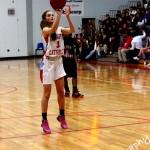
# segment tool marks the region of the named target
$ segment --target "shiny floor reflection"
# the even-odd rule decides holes
[[[56,119],[58,113],[58,109],[55,85],[53,85],[51,97],[49,103],[48,119],[52,130],[52,134],[46,135],[43,132],[40,126],[41,122],[41,99],[43,90],[39,75],[39,58],[33,58],[35,59],[7,60],[0,61],[1,76],[0,77],[0,146],[2,150],[13,150],[17,149],[28,150],[103,150],[122,150],[134,147],[134,143],[137,143],[140,150],[148,150],[150,145],[144,142],[144,139],[149,140],[150,138],[150,102],[149,104],[150,96],[150,68],[145,67],[142,65],[120,64],[105,62],[89,62],[79,61],[78,63],[78,87],[80,92],[84,94],[84,99],[77,99],[70,97],[66,99],[66,116],[69,128],[65,130],[61,128],[59,123]],[[69,84],[71,90],[72,88],[71,79],[69,79]],[[143,142],[139,144],[138,140],[143,139]]]

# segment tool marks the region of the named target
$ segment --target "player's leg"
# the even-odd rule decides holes
[[[75,61],[73,67],[74,65],[74,69],[72,69],[72,86],[73,88],[72,97],[79,98],[83,98],[83,95],[80,93],[79,92],[77,85],[78,87],[77,83],[78,85],[77,76],[77,65]]]
[[[49,84],[45,85],[43,85],[44,91],[43,90],[43,95],[41,103],[42,115],[42,122],[41,126],[42,126],[44,132],[47,133],[51,133],[51,132],[48,122],[47,117],[48,103],[50,97],[51,89],[51,85]]]
[[[83,98],[84,95],[80,93],[79,92],[77,85],[77,77],[72,77],[72,81],[73,89],[72,97],[77,98]]]
[[[66,75],[64,78],[64,83],[65,93],[65,97],[69,97],[70,96],[70,92],[68,84],[68,77]]]
[[[42,126],[44,132],[47,133],[51,133],[51,130],[48,123],[47,116],[48,107],[48,103],[50,96],[51,92],[51,88],[53,80],[54,69],[54,65],[51,65],[47,59],[46,59],[44,55],[43,60],[44,64],[42,68],[43,72],[42,76],[40,77],[42,77],[43,87],[43,94],[41,103],[42,117],[42,122],[41,126]],[[51,70],[48,68],[52,68]]]
[[[67,128],[67,124],[65,118],[65,104],[64,89],[64,77],[62,77],[56,80],[55,81],[56,88],[57,92],[57,97],[59,108],[59,117],[58,115],[57,120],[61,123],[61,127],[65,129]]]

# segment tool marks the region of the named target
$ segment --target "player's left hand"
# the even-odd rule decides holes
[[[67,18],[70,14],[71,9],[69,5],[68,8],[65,9],[65,14]]]

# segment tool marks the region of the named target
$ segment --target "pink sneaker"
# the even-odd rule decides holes
[[[60,123],[62,128],[67,129],[68,128],[65,118],[65,116],[60,116],[60,114],[57,118],[57,119]]]
[[[43,120],[41,126],[42,127],[44,132],[47,133],[51,133],[51,129],[50,128],[47,120]]]

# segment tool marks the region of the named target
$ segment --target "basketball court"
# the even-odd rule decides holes
[[[42,85],[39,78],[39,58],[34,58],[32,59],[2,60],[0,63],[1,74],[0,81],[0,149],[3,150],[78,150],[129,150],[135,149],[144,150],[150,150],[150,72],[150,68],[142,66],[143,64],[139,65],[110,63],[111,62],[100,62],[96,61],[88,62],[78,62],[78,87],[80,92],[84,94],[84,98],[80,99],[66,98],[66,117],[69,128],[67,129],[62,129],[56,118],[58,114],[58,109],[55,85],[53,85],[51,97],[49,102],[48,115],[49,124],[52,130],[52,134],[46,134],[42,131],[41,124],[41,111]],[[70,90],[71,88],[71,80],[69,79]]]

